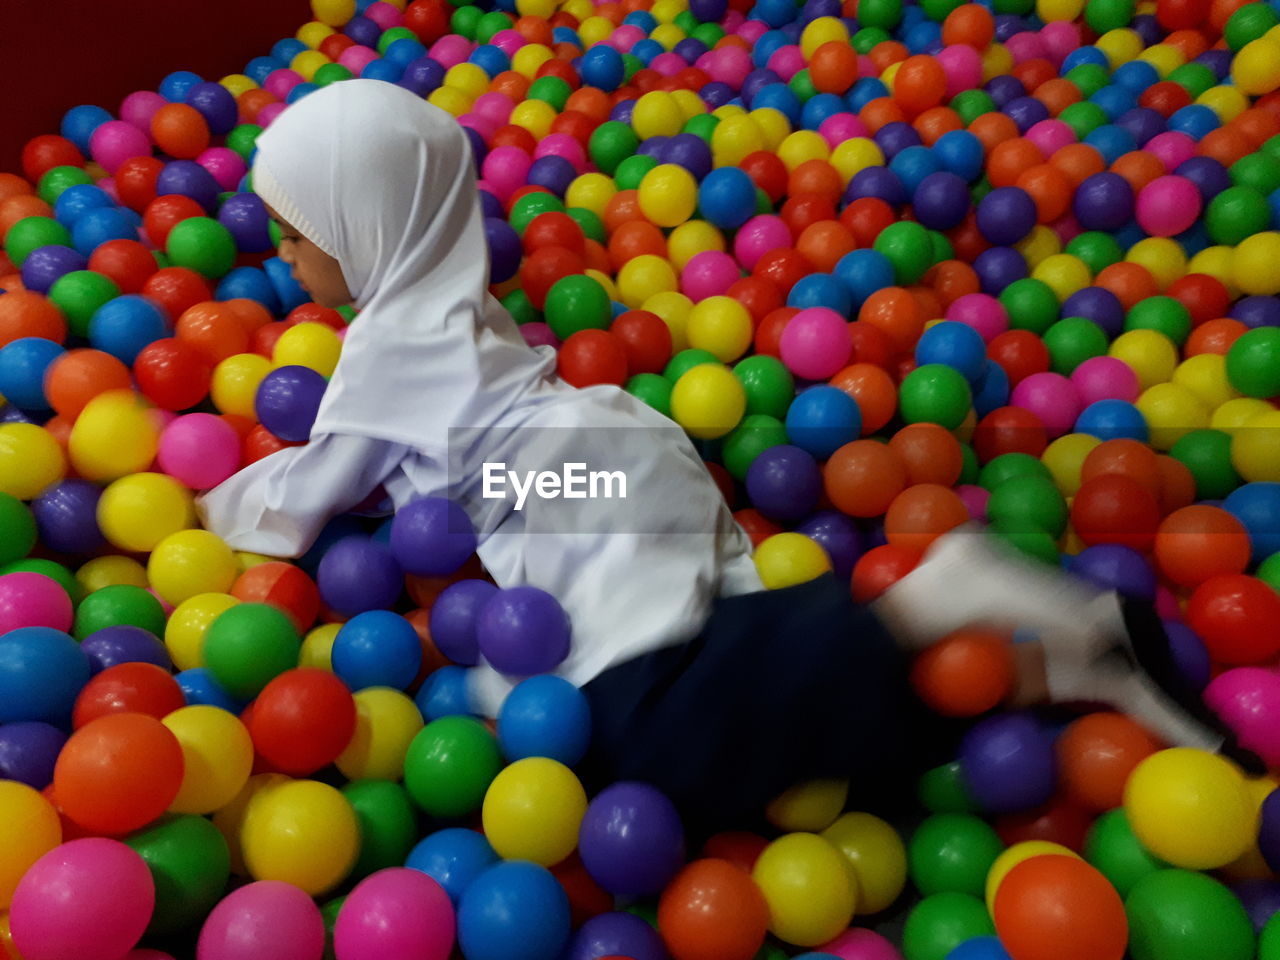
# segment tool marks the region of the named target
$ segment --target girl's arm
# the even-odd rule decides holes
[[[362,503],[395,470],[405,456],[406,448],[386,441],[344,434],[329,434],[314,439],[305,446],[286,448],[250,465],[198,499],[196,507],[206,528],[218,535],[234,549],[280,557],[298,557],[307,550],[329,519]]]

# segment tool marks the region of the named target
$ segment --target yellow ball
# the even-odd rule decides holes
[[[336,767],[349,779],[380,779],[398,781],[403,777],[404,756],[412,739],[424,726],[423,719],[413,700],[399,691],[384,687],[370,687],[353,694],[357,710],[356,729],[351,741],[336,760]]]
[[[1255,295],[1273,295],[1280,292],[1280,233],[1269,231],[1252,235],[1240,243],[1235,249],[1233,261],[1233,275],[1236,286],[1244,293]]]
[[[779,589],[810,581],[831,570],[831,559],[820,545],[805,535],[793,532],[773,534],[756,547],[753,557],[758,573],[767,589]]]
[[[166,624],[164,642],[174,664],[180,671],[204,666],[203,647],[208,628],[222,613],[241,602],[235,597],[225,593],[208,593],[190,597],[177,605]]]
[[[267,785],[255,793],[248,803],[240,831],[240,838],[246,867],[254,880],[276,880],[293,884],[312,896],[321,895],[338,886],[354,866],[360,846],[359,827],[355,813],[347,799],[334,787],[312,780],[296,780]]]
[[[727,103],[712,110],[711,115],[721,120],[731,117],[739,117],[746,116],[748,112],[741,104]]]
[[[1082,469],[1084,460],[1092,450],[1101,444],[1101,439],[1092,435],[1076,433],[1062,436],[1050,443],[1041,456],[1041,460],[1049,470],[1054,481],[1064,497],[1073,497],[1082,484]]]
[[[1163,237],[1151,237],[1140,241],[1132,246],[1126,253],[1126,261],[1140,265],[1147,269],[1162,291],[1186,274],[1187,261],[1183,249],[1175,240]]]
[[[234,554],[222,539],[207,530],[191,529],[172,534],[157,544],[148,561],[148,577],[153,588],[168,603],[175,606],[198,594],[223,593],[230,589],[238,574]]]
[[[1242,397],[1225,402],[1213,412],[1210,423],[1211,428],[1233,435],[1251,421],[1260,415],[1273,412],[1275,408],[1264,400],[1254,398]]]
[[[241,841],[241,830],[249,803],[257,794],[270,787],[291,782],[291,778],[279,773],[265,773],[250,776],[244,787],[231,802],[219,809],[212,817],[213,824],[219,830],[227,844],[230,857],[231,872],[239,876],[248,876],[248,871],[245,865]]]
[[[789,172],[809,160],[827,160],[830,152],[826,139],[820,134],[811,130],[800,130],[789,134],[777,148],[777,153]]]
[[[550,104],[540,100],[526,100],[519,104],[512,110],[509,121],[511,124],[522,127],[539,140],[548,135],[552,125],[557,115],[555,108]]]
[[[1094,44],[1107,56],[1112,69],[1137,57],[1142,51],[1145,43],[1137,32],[1128,28],[1119,28],[1107,32],[1097,39]]]
[[[699,365],[684,373],[674,385],[671,396],[672,417],[692,436],[699,439],[713,439],[731,432],[741,420],[746,408],[745,391],[741,383],[727,367],[708,363]]]
[[[651,13],[660,24],[669,24],[681,13],[688,9],[687,0],[656,0],[651,9]]]
[[[765,150],[776,151],[792,131],[791,125],[785,114],[774,108],[762,107],[751,110],[748,116],[756,125],[763,135],[765,143]]]
[[[697,184],[690,172],[677,164],[660,164],[647,172],[641,181],[638,191],[638,202],[641,212],[653,223],[661,227],[675,227],[687,221],[694,212],[697,202]]]
[[[981,53],[983,81],[987,82],[997,76],[1001,76],[1009,73],[1014,65],[1014,59],[1012,53],[1002,43],[993,43]]]
[[[1082,14],[1084,6],[1083,0],[1037,0],[1036,7],[1037,14],[1043,22],[1074,21]]]
[[[277,367],[291,365],[305,366],[327,377],[331,376],[337,364],[341,349],[341,342],[336,331],[324,324],[312,322],[304,322],[291,327],[283,333],[277,341],[272,354],[272,362]]]
[[[815,51],[826,42],[834,41],[848,44],[850,37],[848,29],[841,20],[833,16],[823,16],[810,21],[801,32],[800,43],[801,51],[806,61],[810,59]]]
[[[184,772],[179,792],[169,808],[172,813],[209,814],[230,803],[242,789],[250,776],[254,760],[253,743],[245,726],[234,714],[214,706],[195,705],[181,708],[166,715],[161,721],[179,741],[184,761]]]
[[[687,330],[688,343],[692,347],[707,350],[724,363],[729,363],[741,357],[752,343],[753,325],[750,313],[738,300],[727,296],[710,296],[696,304],[689,315]]]
[[[494,778],[484,797],[482,815],[484,833],[495,851],[505,859],[527,860],[549,867],[564,860],[577,846],[579,829],[587,808],[587,795],[576,775],[562,763],[545,757],[529,757],[510,764]]]
[[[1061,240],[1055,230],[1038,223],[1027,236],[1015,246],[1031,268],[1035,268],[1049,257],[1061,254],[1062,250]]]
[[[330,58],[316,50],[307,49],[297,54],[290,63],[290,68],[301,75],[308,82],[312,80],[316,72],[322,67],[332,62]]]
[[[1170,382],[1178,362],[1177,346],[1164,334],[1151,330],[1134,330],[1123,334],[1115,339],[1108,351],[1109,355],[1126,363],[1137,375],[1140,385],[1145,390],[1155,385]]]
[[[22,500],[34,499],[48,487],[62,479],[66,471],[66,457],[56,439],[42,427],[28,423],[9,423],[0,425],[0,491]]]
[[[707,221],[694,219],[687,221],[674,229],[668,237],[668,254],[671,261],[677,269],[682,270],[691,258],[700,253],[711,250],[723,252],[726,248],[724,236],[719,229]]]
[[[706,105],[696,93],[687,89],[678,89],[669,93],[680,109],[686,122],[696,116],[707,113]]]
[[[1208,428],[1210,420],[1210,409],[1191,391],[1174,383],[1162,383],[1149,388],[1142,393],[1135,404],[1147,423],[1150,433],[1150,444],[1158,450],[1168,451],[1181,437],[1195,430]]]
[[[238,98],[240,95],[249,90],[258,88],[258,84],[250,78],[242,74],[232,74],[222,77],[218,82],[234,96]]]
[[[108,542],[121,549],[135,553],[149,552],[168,536],[195,526],[196,520],[191,492],[180,483],[167,475],[155,473],[136,473],[115,481],[104,490],[97,505],[97,521]]]
[[[236,551],[234,554],[237,566],[237,571],[239,575],[254,567],[269,562],[279,562],[274,558],[260,554],[241,551]]]
[[[633,309],[640,307],[644,302],[656,294],[677,289],[677,281],[674,269],[667,260],[652,254],[643,254],[628,261],[617,273],[617,288],[624,304]]]
[[[544,63],[554,58],[553,52],[543,44],[530,43],[516,50],[512,57],[512,69],[531,80],[535,79],[538,68]]]
[[[594,6],[591,0],[563,0],[559,8],[581,22],[593,15],[594,10]]]
[[[605,174],[594,172],[580,175],[571,182],[566,192],[565,199],[566,205],[571,208],[577,207],[586,209],[603,218],[608,202],[618,191],[615,182]]]
[[[645,299],[641,305],[641,309],[654,313],[666,324],[671,334],[673,354],[688,348],[687,328],[688,320],[694,304],[687,296],[674,290],[670,290],[657,293]]]
[[[132,558],[116,555],[111,555],[91,559],[76,570],[76,578],[87,594],[107,586],[124,584],[145,588],[149,586],[145,569],[142,565]]]
[[[1221,245],[1206,248],[1193,256],[1187,266],[1187,272],[1204,274],[1219,280],[1226,288],[1233,299],[1239,296],[1239,289],[1235,286],[1234,273],[1234,248]]]
[[[443,85],[459,90],[468,95],[473,100],[480,95],[488,91],[490,82],[487,74],[480,66],[469,62],[462,62],[454,65],[447,70],[444,77]]]
[[[61,823],[56,809],[41,793],[24,783],[13,780],[0,780],[0,913],[8,909],[19,880],[36,861],[59,845],[62,840]]]
[[[856,879],[846,860],[832,843],[812,833],[790,833],[774,841],[761,853],[751,873],[769,907],[771,932],[780,939],[792,945],[807,947],[825,943],[847,928],[853,916],[857,898]]]
[[[1061,303],[1078,291],[1091,284],[1092,277],[1087,265],[1077,257],[1069,254],[1060,253],[1046,257],[1032,271],[1031,276],[1050,287]]]
[[[1240,398],[1241,394],[1232,387],[1227,377],[1225,357],[1218,354],[1200,354],[1184,360],[1174,372],[1172,382],[1187,389],[1211,409],[1215,409],[1233,399]]]
[[[217,409],[222,413],[256,418],[256,392],[262,380],[272,369],[271,361],[259,354],[245,353],[225,358],[215,367],[210,388],[210,396]]]
[[[1161,78],[1165,78],[1174,70],[1186,63],[1186,58],[1180,49],[1174,46],[1165,44],[1157,44],[1143,50],[1137,59],[1148,63],[1154,67]]]
[[[843,141],[831,153],[830,162],[840,174],[846,185],[855,174],[868,167],[884,165],[885,159],[883,152],[876,142],[864,136]]]
[[[578,28],[577,33],[583,44],[588,47],[604,41],[613,31],[614,26],[607,18],[599,16],[591,16],[582,22]]]
[[[1242,478],[1250,482],[1280,482],[1280,411],[1273,410],[1257,416],[1234,434],[1231,446],[1231,458],[1233,466]]]
[[[155,458],[161,429],[161,422],[155,409],[139,395],[127,390],[114,390],[99,395],[88,403],[75,422],[70,435],[69,451],[72,464],[82,476],[97,481],[108,481],[147,469]],[[253,355],[262,365],[264,376],[270,365],[264,357]],[[253,414],[251,395],[248,415]]]
[[[661,24],[650,33],[650,38],[660,44],[666,51],[670,51],[687,36],[681,28],[673,24]]]
[[[711,141],[714,161],[717,167],[728,166],[737,166],[748,154],[765,149],[766,145],[764,133],[756,122],[747,114],[725,116],[712,132]]]
[[[598,270],[589,268],[585,271],[585,275],[590,277],[600,283],[611,300],[618,301],[619,294],[616,285],[610,276]]]
[[[890,65],[881,73],[880,78],[881,82],[887,87],[891,95],[895,92],[895,83],[897,74],[901,67],[901,60]]]
[[[1035,840],[1014,844],[999,855],[993,863],[986,878],[984,895],[988,910],[993,912],[996,893],[1002,881],[1015,866],[1033,857],[1045,855],[1058,855],[1081,859],[1078,854],[1066,847],[1052,842]]]
[[[556,8],[555,0],[516,0],[516,11],[521,16],[532,16],[541,19],[549,19],[554,15]]]
[[[459,117],[469,112],[473,103],[473,98],[463,91],[456,88],[442,86],[431,92],[428,98],[428,102],[455,117]]]
[[[300,27],[295,35],[297,40],[305,44],[308,48],[315,49],[328,37],[335,34],[334,28],[318,20],[313,20]]]
[[[1240,857],[1223,867],[1221,871],[1226,878],[1233,880],[1256,879],[1271,879],[1273,875],[1255,840]],[[1277,787],[1276,781],[1264,776],[1256,778],[1247,778],[1245,782],[1246,791],[1256,815],[1260,823],[1262,805],[1266,799]]]
[[[907,873],[907,858],[905,846],[899,834],[889,823],[869,813],[851,812],[841,816],[820,834],[843,854],[855,874],[858,893],[856,913],[868,915],[877,913],[891,905],[901,893],[905,885]]]
[[[1223,85],[1210,88],[1196,98],[1196,104],[1209,107],[1217,116],[1221,123],[1225,124],[1230,122],[1251,105],[1247,97],[1236,87]]]
[[[332,672],[332,648],[342,624],[325,624],[310,631],[303,640],[300,652],[299,667],[311,667]]]
[[[1280,87],[1280,43],[1268,36],[1264,36],[1248,43],[1236,53],[1231,65],[1231,78],[1242,93],[1256,96],[1269,93]]]
[[[335,28],[345,25],[356,14],[356,5],[355,0],[311,0],[311,9],[316,20]]]
[[[833,779],[806,781],[795,785],[773,800],[766,808],[766,815],[772,825],[784,832],[807,832],[818,833],[830,827],[843,810],[848,797],[849,781]]]
[[[1214,754],[1189,748],[1173,748],[1148,756],[1132,771],[1124,790],[1124,810],[1136,836],[1151,853],[1178,867],[1194,870],[1213,870],[1237,859],[1257,837],[1256,810],[1241,772],[1232,763]]]

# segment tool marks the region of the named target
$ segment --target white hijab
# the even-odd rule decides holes
[[[321,404],[311,435],[348,434],[404,444],[434,456],[447,457],[450,427],[485,428],[555,370],[554,350],[530,350],[509,314],[487,293],[489,262],[470,143],[454,117],[399,86],[376,80],[350,80],[333,84],[293,104],[258,138],[254,174],[254,190],[307,238],[337,260],[360,313],[347,333],[341,357]]]

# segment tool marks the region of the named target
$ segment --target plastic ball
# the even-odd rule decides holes
[[[967,785],[983,808],[996,812],[1009,812],[1027,809],[1045,801],[1052,794],[1056,779],[1056,765],[1051,742],[1037,722],[1027,714],[1013,713],[981,721],[967,733],[961,746],[961,760]]]
[[[220,901],[209,914],[200,931],[198,947],[201,956],[216,960],[307,960],[324,951],[325,927],[320,910],[311,897],[292,883],[268,880],[250,883],[233,891]]]
[[[334,949],[353,959],[380,957],[420,957],[424,960],[447,960],[454,945],[455,919],[450,900],[438,882],[421,872],[401,866],[378,871],[360,882],[345,899],[334,928]],[[388,917],[396,918],[390,923],[386,922]]]
[[[831,843],[811,834],[789,834],[770,844],[760,856],[753,869],[752,876],[769,906],[771,932],[786,942],[799,946],[816,946],[829,940],[849,925],[856,901],[857,891],[852,876],[841,855]]]
[[[233,714],[214,706],[196,705],[182,708],[166,715],[162,721],[178,741],[183,755],[183,778],[179,791],[169,807],[173,812],[203,814],[210,813],[228,804],[242,789],[250,774],[253,762],[253,745],[243,724]]]
[[[485,870],[468,886],[458,906],[457,919],[459,944],[464,953],[475,960],[502,960],[517,952],[531,960],[555,960],[568,941],[570,930],[569,903],[564,890],[549,871],[535,864],[517,861],[497,864]]]
[[[579,836],[579,852],[589,873],[607,891],[621,895],[648,895],[661,890],[679,870],[684,861],[684,835],[679,816],[670,801],[654,787],[644,783],[620,782],[606,788],[590,802]]]
[[[190,492],[173,478],[157,473],[135,473],[112,482],[99,498],[97,509],[98,523],[108,541],[121,548],[138,552],[154,550],[165,538],[194,526],[194,509]]]
[[[231,695],[244,699],[255,697],[274,677],[297,666],[300,643],[296,630],[285,614],[270,606],[254,603],[242,603],[227,608],[214,619],[205,632],[204,655],[205,664],[219,685]]]
[[[484,604],[476,618],[475,631],[480,653],[497,669],[510,675],[527,676],[552,670],[568,655],[570,640],[570,625],[568,617],[555,599],[550,594],[532,586],[519,586],[499,591]]]
[[[1209,877],[1188,871],[1171,869],[1157,871],[1137,880],[1126,901],[1133,955],[1144,960],[1152,960],[1170,952],[1207,950],[1227,960],[1243,960],[1253,955],[1254,939],[1248,916],[1237,898],[1228,889]]]
[[[484,794],[501,766],[496,741],[478,721],[470,717],[448,716],[433,721],[417,733],[404,756],[405,785],[415,803],[430,814],[441,817],[460,816],[480,808]]]
[[[67,634],[47,627],[25,627],[6,631],[0,638],[0,649],[4,654],[0,678],[0,689],[5,694],[0,707],[0,719],[7,723],[17,721],[41,721],[63,725],[69,719],[76,696],[89,678],[90,665],[83,651]]]
[[[66,457],[58,443],[48,431],[30,422],[0,423],[0,491],[21,500],[31,500],[62,479],[66,471]]]
[[[767,904],[750,878],[735,866],[723,860],[707,859],[693,862],[676,876],[664,891],[658,907],[658,924],[666,944],[678,960],[750,960],[760,949],[766,933],[769,917]]]
[[[1033,960],[1049,960],[1074,956],[1077,948],[1086,949],[1090,956],[1119,960],[1125,953],[1128,935],[1128,923],[1123,902],[1104,876],[1094,868],[1076,857],[1041,856],[1028,859],[1011,869],[996,893],[993,915],[1000,939],[1015,955]]]
[[[577,845],[578,830],[587,807],[586,794],[577,779],[566,766],[548,758],[533,757],[513,762],[494,778],[485,795],[482,813],[486,836],[497,853],[505,859],[529,860],[550,867],[564,860]]]
[[[378,686],[404,690],[412,684],[422,666],[422,649],[414,628],[405,618],[390,611],[374,610],[358,614],[340,628],[331,651],[333,672],[353,691]]]

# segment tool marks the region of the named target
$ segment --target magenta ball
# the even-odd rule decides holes
[[[1197,142],[1186,134],[1174,131],[1167,131],[1154,136],[1143,146],[1143,150],[1156,156],[1162,163],[1167,171],[1172,171],[1197,153]]]
[[[972,89],[980,85],[983,71],[981,57],[977,51],[966,45],[953,45],[945,48],[936,55],[937,62],[943,69],[947,85],[946,93],[948,97],[953,97],[965,90]]]
[[[282,102],[276,102],[274,103],[268,103],[259,110],[256,119],[257,124],[265,129],[276,119],[282,114],[287,107],[287,104]]]
[[[248,170],[247,164],[239,154],[227,147],[212,147],[202,152],[195,161],[210,173],[224,191],[234,191]]]
[[[1003,304],[993,296],[981,293],[973,293],[960,296],[948,306],[945,315],[945,320],[963,323],[974,328],[987,343],[1010,328],[1008,314]]]
[[[970,484],[963,484],[955,487],[955,492],[960,498],[971,518],[975,520],[985,520],[989,501],[991,495],[989,491],[982,487]]]
[[[429,56],[441,64],[446,70],[466,60],[472,51],[473,44],[458,34],[449,34],[436,41],[429,50]]]
[[[379,58],[377,52],[370,48],[362,45],[355,45],[344,49],[339,56],[337,62],[359,76],[368,64]]]
[[[488,92],[478,96],[472,105],[471,112],[499,125],[506,124],[515,105],[509,97],[499,92]]]
[[[396,867],[378,871],[360,882],[348,896],[338,915],[334,931],[335,954],[345,960],[449,960],[454,943],[455,923],[453,907],[448,895],[433,878],[415,869]]]
[[[149,135],[132,124],[121,120],[106,121],[95,129],[90,138],[90,153],[93,159],[110,174],[114,174],[125,161],[138,156],[150,156],[152,144]]]
[[[1011,405],[1029,410],[1039,417],[1051,437],[1061,436],[1071,431],[1082,409],[1080,394],[1072,382],[1062,375],[1049,372],[1043,372],[1031,375],[1020,382],[1013,390],[1010,401]]]
[[[210,489],[228,478],[239,469],[241,462],[240,440],[234,428],[219,417],[205,413],[194,413],[179,417],[167,426],[161,437],[158,454],[158,463],[162,470],[192,489],[201,490]]]
[[[851,113],[837,113],[826,118],[819,126],[818,131],[833,149],[846,140],[870,135],[865,125],[857,116]]]
[[[133,849],[116,840],[95,837],[72,840],[51,850],[32,865],[19,883],[12,900],[9,918],[14,943],[25,960],[118,960],[135,946],[151,920],[155,899],[154,881],[145,861]]]
[[[293,88],[304,81],[303,76],[292,69],[283,68],[272,71],[267,77],[263,85],[263,89],[282,101]]]
[[[280,881],[259,881],[236,889],[216,905],[206,919],[200,932],[197,949],[197,960],[315,960],[323,954],[325,946],[325,926],[319,908],[311,897],[297,887]]]
[[[819,952],[830,954],[843,960],[902,960],[902,956],[889,940],[879,934],[864,928],[851,928],[824,946],[817,948]]]
[[[1055,119],[1047,119],[1038,122],[1031,126],[1024,137],[1033,142],[1045,156],[1049,157],[1059,149],[1077,141],[1077,137],[1073,129],[1063,121]]]
[[[1139,397],[1140,385],[1136,374],[1130,366],[1117,358],[1106,356],[1097,356],[1084,361],[1073,372],[1070,378],[1079,395],[1082,409],[1100,400],[1114,399],[1132,403]]]
[[[852,352],[853,342],[849,332],[849,324],[842,315],[827,307],[811,307],[800,311],[787,322],[780,339],[780,352],[783,362],[796,376],[810,380],[823,380],[832,376],[847,364]]]
[[[501,146],[491,151],[485,158],[482,165],[482,177],[497,190],[500,198],[506,199],[516,190],[525,185],[527,175],[533,159],[517,146]]]
[[[1201,196],[1199,190],[1190,180],[1179,176],[1168,175],[1154,179],[1139,192],[1136,205],[1136,218],[1140,227],[1151,236],[1171,237],[1188,229],[1194,224],[1201,211]]]
[[[740,277],[740,272],[735,260],[729,254],[716,250],[707,250],[694,255],[686,264],[681,273],[680,281],[682,292],[696,302],[712,296],[723,295]]]
[[[748,270],[752,269],[763,255],[772,250],[791,246],[792,240],[790,229],[783,220],[776,216],[762,213],[747,220],[737,232],[734,238],[734,254],[740,265]]]
[[[64,589],[54,580],[41,574],[26,571],[0,575],[0,635],[24,627],[47,627],[64,632],[70,632],[73,619],[73,611],[70,598]]]
[[[1280,673],[1261,667],[1243,667],[1225,671],[1210,682],[1204,692],[1205,703],[1234,731],[1242,747],[1255,752],[1269,767],[1280,763]]]
[[[561,342],[548,325],[540,320],[523,324],[519,328],[520,332],[528,345],[534,347],[545,345],[558,349]]]
[[[164,97],[154,91],[137,91],[125,97],[121,104],[119,112],[120,119],[136,127],[145,134],[149,134],[152,116],[162,107],[169,103]]]

